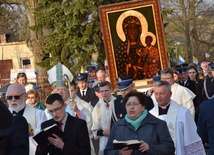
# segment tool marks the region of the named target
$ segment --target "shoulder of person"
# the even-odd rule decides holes
[[[73,126],[73,123],[84,124],[86,124],[86,121],[85,120],[74,117],[69,114],[68,115],[67,122],[68,120],[70,124],[71,122]]]

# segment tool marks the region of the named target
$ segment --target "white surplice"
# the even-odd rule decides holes
[[[159,115],[159,111],[157,103],[149,112],[158,118],[166,121],[171,136],[174,142],[176,150],[176,155],[205,155],[205,153],[203,145],[201,139],[197,133],[197,128],[193,118],[189,110],[186,108],[177,104],[175,101],[171,100],[170,105],[168,111],[166,115]]]
[[[195,115],[195,111],[194,107],[193,100],[194,99],[196,95],[190,90],[187,88],[180,85],[176,83],[174,83],[171,87],[172,94],[171,99],[178,103],[178,104],[183,106],[190,110],[191,113],[194,118]],[[154,93],[153,93],[151,97],[155,105],[156,103],[157,105],[157,102],[155,98]]]
[[[111,96],[109,104],[109,107],[106,107],[106,104],[103,99],[99,99],[98,103],[95,106],[93,110],[92,115],[93,122],[92,129],[91,129],[93,133],[95,139],[98,139],[99,137],[99,155],[104,155],[104,150],[107,143],[109,137],[103,136],[97,136],[97,131],[100,130],[105,130],[110,129],[111,123],[112,114],[113,115],[115,115],[114,104],[114,100],[117,98],[113,96]]]

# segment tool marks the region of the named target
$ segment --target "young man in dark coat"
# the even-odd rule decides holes
[[[51,119],[41,124],[41,128],[43,129],[54,124],[60,124],[59,127],[62,131],[63,132],[62,136],[58,136],[54,134],[53,133],[53,137],[48,137],[48,141],[47,145],[43,146],[39,144],[37,148],[36,155],[47,155],[49,152],[49,155],[70,155],[68,154],[77,155],[90,155],[91,151],[89,137],[87,128],[86,123],[85,121],[71,116],[65,111],[66,105],[63,100],[60,94],[52,94],[50,95],[49,95],[46,101],[46,107],[49,113],[52,115],[53,119]]]

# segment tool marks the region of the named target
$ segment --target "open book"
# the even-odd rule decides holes
[[[55,134],[60,137],[62,137],[63,132],[62,134],[62,132],[57,125],[58,124],[54,124],[50,126],[43,129],[32,138],[37,142],[37,144],[42,146],[43,145],[47,145],[48,143],[48,142],[47,138],[49,137],[53,137],[53,134]]]
[[[125,147],[128,147],[129,149],[138,150],[138,149],[140,145],[140,141],[138,140],[133,140],[121,141],[113,140],[114,149],[121,149]]]

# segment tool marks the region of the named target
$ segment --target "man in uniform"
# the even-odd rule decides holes
[[[133,77],[130,75],[126,75],[122,76],[117,79],[118,89],[121,95],[119,98],[121,99],[121,103],[123,103],[123,99],[127,93],[128,94],[131,91],[135,89],[135,87],[133,81]],[[146,98],[146,103],[145,107],[148,111],[153,108],[154,105],[152,100],[150,96],[147,95]],[[125,109],[125,106],[124,107]],[[125,110],[126,112],[126,109]]]
[[[94,107],[98,101],[99,99],[96,95],[94,90],[93,89],[88,87],[88,83],[87,80],[88,74],[86,73],[79,73],[76,78],[76,83],[77,81],[78,87],[77,96],[81,99],[90,104]]]
[[[206,75],[201,82],[203,90],[202,91],[203,99],[204,101],[210,99],[214,98],[214,64],[213,62],[209,63],[208,68],[210,68],[206,70],[211,70],[211,74]]]

